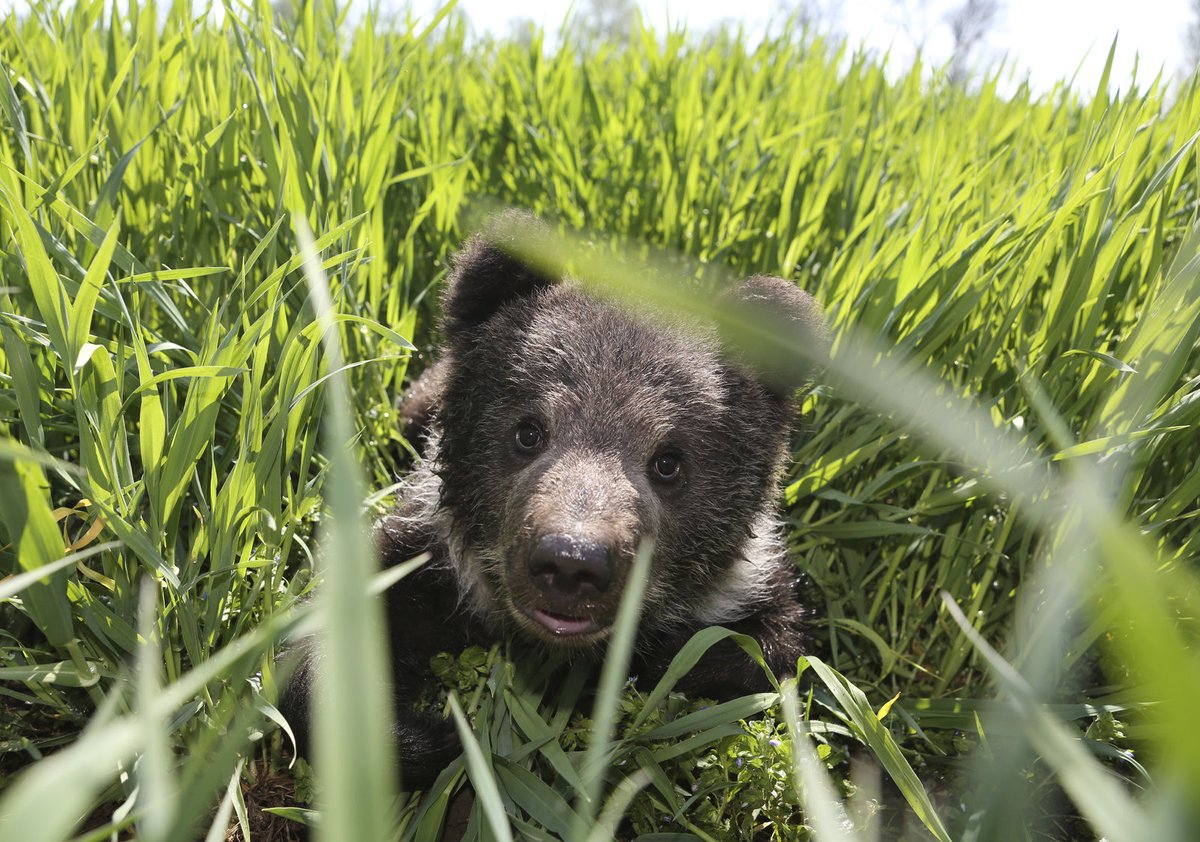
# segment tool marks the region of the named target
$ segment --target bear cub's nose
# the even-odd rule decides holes
[[[613,565],[608,550],[597,542],[565,534],[552,534],[541,537],[528,558],[528,571],[536,585],[546,596],[559,600],[584,600],[598,596],[609,588],[613,577]]]

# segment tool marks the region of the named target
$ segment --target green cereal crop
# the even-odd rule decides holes
[[[791,27],[757,45],[733,36],[638,31],[627,44],[475,39],[453,8],[423,22],[311,0],[281,13],[263,0],[198,10],[190,4],[37,1],[0,24],[0,840],[225,839],[228,826],[261,837],[317,817],[319,839],[432,839],[469,779],[477,796],[464,833],[470,839],[1036,839],[1194,839],[1200,800],[1198,506],[1200,495],[1200,156],[1200,80],[1140,86],[1105,77],[1097,93],[1033,92],[993,74],[967,88],[924,66],[891,72],[876,58]],[[763,272],[794,279],[827,306],[835,340],[823,382],[808,396],[785,489],[793,557],[814,581],[816,652],[799,684],[717,706],[624,682],[616,660],[594,691],[578,670],[565,678],[508,651],[447,653],[437,666],[468,751],[427,793],[396,797],[377,606],[368,593],[405,571],[377,572],[363,525],[385,508],[414,453],[401,434],[394,399],[427,362],[447,259],[490,207],[528,207],[562,231],[560,259],[587,281],[705,312],[704,292],[723,280]],[[273,700],[283,677],[274,657],[286,635],[324,628],[339,668],[321,699],[317,766],[290,770]],[[750,326],[732,326],[776,354],[806,353]],[[693,640],[679,665],[721,637],[712,629]]]

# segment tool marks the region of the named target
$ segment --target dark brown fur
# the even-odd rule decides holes
[[[792,674],[803,646],[804,609],[797,597],[797,572],[787,557],[774,506],[796,389],[808,375],[728,353],[713,330],[700,325],[669,327],[601,301],[571,281],[549,277],[511,257],[496,236],[472,239],[457,260],[444,301],[444,356],[402,411],[414,430],[432,416],[425,458],[408,481],[401,506],[378,528],[383,563],[390,566],[429,551],[432,560],[387,593],[397,714],[396,736],[408,787],[427,785],[459,749],[447,723],[413,710],[410,704],[430,685],[430,657],[508,636],[554,651],[600,657],[633,559],[642,541],[653,541],[652,566],[635,654],[634,673],[654,681],[693,633],[715,622],[756,638],[776,675]],[[784,280],[757,277],[734,288],[729,302],[820,342],[820,312],[810,298]],[[739,648],[722,643],[678,685],[691,695],[726,698],[768,687],[764,674]],[[310,651],[280,704],[295,731],[308,733],[308,684],[320,658]],[[679,459],[670,480],[656,472],[664,453]],[[535,564],[540,552],[550,552],[549,573]]]

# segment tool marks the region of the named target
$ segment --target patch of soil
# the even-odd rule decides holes
[[[258,761],[254,782],[249,782],[244,775],[241,782],[242,793],[246,806],[250,835],[254,842],[305,842],[309,837],[307,829],[304,825],[273,813],[265,812],[265,808],[284,807],[307,807],[297,802],[295,795],[295,782],[287,770],[271,770]],[[243,842],[244,838],[241,826],[235,817],[225,836],[226,842]]]

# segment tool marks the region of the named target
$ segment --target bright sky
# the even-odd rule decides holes
[[[1085,88],[1096,86],[1112,37],[1120,33],[1113,80],[1123,87],[1138,59],[1138,79],[1148,82],[1160,68],[1172,75],[1185,69],[1184,33],[1190,21],[1189,0],[1137,0],[1133,2],[1097,0],[1000,0],[1001,12],[984,43],[980,57],[997,60],[1007,56],[1013,65],[1027,70],[1035,89],[1042,90],[1079,70],[1078,84]],[[829,16],[836,30],[873,50],[888,50],[904,64],[922,42],[928,57],[939,62],[949,57],[952,41],[944,17],[963,0],[825,0],[822,9],[837,9]],[[777,0],[643,0],[640,6],[656,28],[686,19],[691,28],[707,29],[719,21],[740,21],[751,31],[760,31],[781,3]],[[566,15],[572,0],[460,0],[459,4],[477,28],[505,35],[514,19],[530,18],[554,34]],[[431,0],[414,0],[413,8],[418,11],[440,5]]]
[[[1077,88],[1095,90],[1112,37],[1119,35],[1113,82],[1124,88],[1137,63],[1137,78],[1147,84],[1160,69],[1170,76],[1186,72],[1185,32],[1194,19],[1189,0],[999,0],[1001,10],[973,61],[990,63],[1004,59],[1023,76],[1027,72],[1035,90],[1044,91],[1057,81],[1075,76]],[[933,63],[943,63],[951,54],[952,40],[945,16],[966,0],[814,0],[828,22],[826,27],[875,52],[891,51],[895,67],[905,67],[919,46]],[[744,26],[750,33],[762,32],[779,7],[798,5],[795,0],[637,0],[656,30],[685,21],[693,30],[705,30],[722,23]],[[458,6],[478,30],[508,35],[515,20],[530,19],[543,26],[552,38],[557,32],[574,0],[459,0]],[[348,0],[360,9],[372,1],[385,10],[410,7],[422,18],[443,5],[445,0]],[[27,7],[27,0],[0,0],[0,14]],[[581,7],[587,0],[575,0]]]

